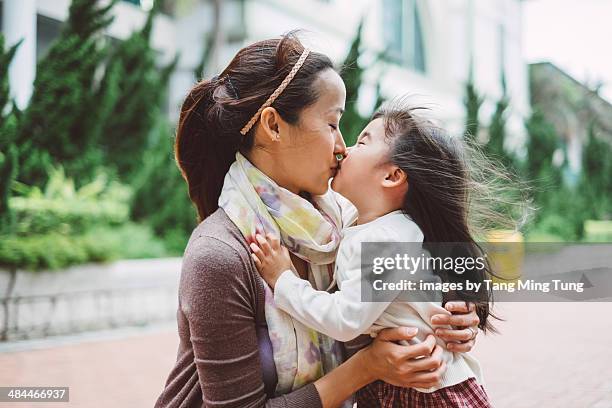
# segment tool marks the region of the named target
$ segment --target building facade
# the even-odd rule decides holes
[[[302,29],[302,39],[315,49],[328,54],[337,64],[343,61],[360,21],[364,22],[363,40],[365,51],[361,63],[368,67],[360,93],[359,110],[366,115],[371,112],[375,99],[377,82],[385,98],[408,94],[417,103],[431,106],[436,117],[456,135],[462,132],[465,120],[464,87],[472,63],[475,85],[486,100],[481,110],[481,120],[485,127],[502,92],[501,75],[505,74],[510,102],[508,128],[510,143],[518,145],[524,136],[523,120],[529,113],[528,74],[522,51],[521,0],[175,0],[165,2],[165,14],[160,14],[155,21],[152,42],[159,55],[160,64],[168,61],[178,52],[181,56],[179,66],[170,82],[168,112],[175,119],[182,99],[195,80],[193,70],[199,63],[208,38],[215,32],[217,47],[203,76],[210,76],[222,69],[236,51],[247,43],[275,36],[294,29]],[[26,38],[11,68],[11,88],[19,105],[25,105],[30,94],[37,60],[43,54],[59,31],[61,22],[67,17],[70,0],[2,0],[2,29],[10,45],[20,38]],[[114,9],[115,19],[106,34],[120,40],[143,25],[150,0],[120,1]],[[384,50],[387,56],[382,62],[375,57]]]
[[[559,145],[564,147],[565,151],[558,149],[559,165],[564,161],[567,163],[565,175],[567,183],[571,185],[576,184],[582,168],[584,146],[588,143],[589,132],[591,127],[597,137],[612,144],[612,105],[597,92],[580,82],[552,63],[550,62],[529,64],[529,74],[532,106],[540,111],[546,120],[554,126],[556,132],[560,139]]]

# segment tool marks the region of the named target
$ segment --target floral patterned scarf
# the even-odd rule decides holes
[[[340,232],[342,227],[341,210],[334,192],[330,189],[324,195],[313,197],[312,202],[281,187],[253,165],[242,154],[236,153],[236,159],[227,173],[219,200],[219,204],[246,238],[253,237],[258,227],[260,231],[278,236],[290,252],[309,263],[309,281],[317,290],[327,290],[332,282],[334,261],[341,236]],[[342,352],[338,342],[298,322],[275,305],[272,291],[263,280],[265,291],[265,313],[278,379],[276,395],[285,394],[319,378],[342,362]]]

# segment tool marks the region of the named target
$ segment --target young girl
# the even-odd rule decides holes
[[[355,146],[350,149],[331,185],[333,189],[353,203],[358,213],[357,223],[344,229],[337,255],[334,277],[339,289],[333,293],[314,290],[309,283],[294,274],[288,250],[281,246],[275,237],[258,235],[251,245],[253,259],[261,275],[273,290],[276,305],[307,326],[341,341],[349,341],[362,334],[375,335],[381,327],[409,326],[418,328],[418,340],[422,341],[444,327],[430,321],[434,314],[447,313],[440,302],[409,301],[363,302],[362,295],[361,243],[366,242],[400,242],[421,243],[434,257],[440,249],[432,243],[451,242],[460,243],[469,256],[483,255],[472,235],[468,214],[471,190],[474,186],[461,140],[454,140],[415,113],[416,108],[405,108],[400,105],[392,105],[379,111],[361,134]],[[470,354],[449,352],[443,341],[437,338],[437,352],[442,352],[447,369],[436,388],[403,388],[378,381],[360,390],[356,395],[357,407],[489,407],[490,403],[484,390],[480,365]],[[488,293],[476,295],[456,290],[449,296],[476,303],[482,330],[490,329]],[[434,271],[442,281],[483,281],[488,270],[477,269],[458,275],[438,270]]]

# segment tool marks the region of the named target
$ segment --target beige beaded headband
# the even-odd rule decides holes
[[[311,50],[306,47],[298,60],[290,72],[287,76],[273,93],[269,97],[244,127],[239,132],[244,136],[248,132],[257,121],[262,111],[266,108],[271,106],[272,104],[288,85],[303,64]]]

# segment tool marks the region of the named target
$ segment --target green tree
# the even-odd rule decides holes
[[[23,40],[21,40],[16,44],[5,50],[5,40],[4,35],[0,32],[0,126],[3,124],[6,117],[4,114],[4,109],[8,104],[10,99],[9,78],[9,67],[16,52]]]
[[[612,149],[609,143],[596,135],[596,129],[595,124],[591,122],[588,129],[588,138],[583,150],[582,167],[582,171],[580,179],[579,190],[588,205],[585,209],[585,219],[604,219],[610,216],[612,212]]]
[[[584,207],[585,202],[581,196],[563,184],[562,166],[558,166],[553,163],[553,154],[562,146],[558,135],[553,125],[547,121],[542,112],[534,107],[532,114],[526,123],[528,137],[526,145],[527,153],[524,165],[524,172],[530,183],[532,188],[533,201],[538,210],[535,217],[535,225],[531,227],[548,234],[552,234],[565,240],[575,240],[581,238],[583,234],[583,223],[585,218]]]
[[[543,113],[536,108],[526,123],[528,137],[526,146],[527,152],[525,167],[528,178],[534,182],[536,186],[536,194],[543,194],[553,189],[560,187],[562,183],[562,177],[561,170],[553,164],[553,154],[559,147],[559,138],[553,125],[545,119]]]
[[[515,162],[513,155],[508,152],[504,146],[506,137],[506,128],[507,118],[506,114],[510,101],[507,92],[505,73],[502,71],[501,77],[502,95],[496,104],[496,108],[493,114],[488,131],[489,139],[484,147],[484,151],[491,157],[501,162],[506,168],[514,170]]]
[[[189,198],[185,183],[174,159],[172,129],[166,118],[160,118],[153,134],[153,142],[146,156],[144,156],[141,168],[133,180],[134,194],[131,206],[131,218],[137,221],[144,221],[152,228],[156,235],[162,238],[167,249],[172,253],[179,255],[183,252],[190,233],[197,224],[197,214]]]
[[[101,130],[103,147],[108,163],[115,167],[121,179],[128,181],[133,175],[134,170],[140,165],[139,160],[148,147],[151,132],[155,125],[157,115],[161,114],[160,107],[166,94],[165,89],[170,76],[178,61],[178,56],[168,65],[158,70],[155,63],[155,52],[149,43],[154,19],[159,10],[159,2],[155,2],[142,29],[134,33],[117,47],[110,59],[109,65],[103,83],[114,83],[108,75],[116,75],[118,79],[117,87],[120,91],[111,111]]]
[[[113,0],[104,6],[99,6],[97,0],[72,0],[68,18],[59,36],[52,45],[47,55],[39,61],[32,97],[20,123],[17,139],[20,158],[20,180],[32,185],[43,185],[47,177],[48,168],[52,165],[61,163],[66,170],[67,174],[82,182],[92,178],[101,161],[96,144],[96,132],[88,132],[89,124],[102,119],[97,108],[104,108],[100,102],[100,92],[95,79],[96,70],[101,66],[107,54],[107,48],[102,43],[102,32],[111,22],[110,10],[117,0]]]
[[[4,113],[10,99],[9,80],[8,73],[10,64],[21,42],[21,41],[5,50],[5,41],[4,36],[0,33],[0,234],[9,233],[12,228],[13,220],[13,215],[9,205],[9,200],[11,193],[11,185],[17,174],[17,167],[18,153],[14,140],[17,123],[17,110],[14,104],[12,110],[8,113]]]
[[[475,85],[473,71],[473,59],[471,59],[469,68],[468,79],[465,85],[465,93],[464,104],[466,108],[466,119],[465,134],[466,138],[477,141],[480,122],[479,121],[479,111],[484,99],[478,92]]]
[[[355,143],[360,132],[365,126],[369,119],[361,116],[357,108],[359,96],[359,90],[361,86],[363,77],[364,69],[359,63],[359,58],[361,55],[361,49],[363,25],[363,19],[358,26],[357,33],[351,44],[349,51],[342,65],[342,75],[346,88],[346,101],[345,112],[342,118],[341,125],[341,129],[346,145],[350,146]]]

